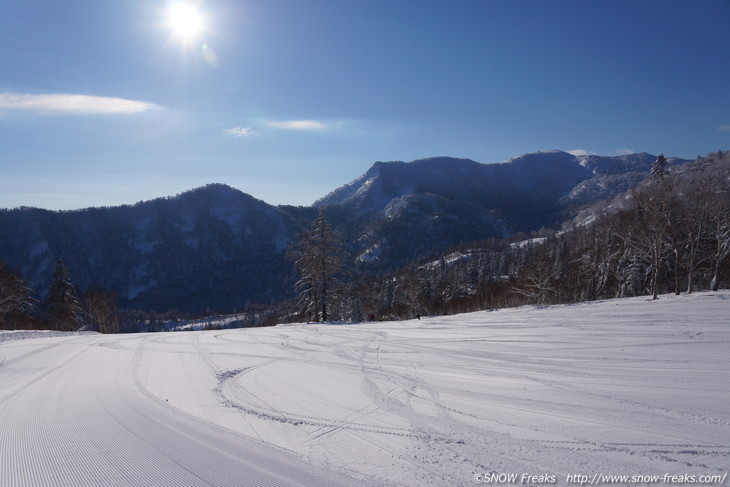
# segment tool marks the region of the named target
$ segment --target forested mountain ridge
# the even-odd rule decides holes
[[[617,157],[577,156],[557,150],[523,155],[498,164],[481,164],[472,160],[441,157],[409,162],[377,162],[361,177],[314,203],[313,207],[273,206],[225,185],[213,184],[171,197],[131,205],[58,212],[31,208],[0,210],[0,259],[27,281],[40,297],[49,289],[54,261],[62,259],[80,291],[99,286],[115,294],[123,308],[196,312],[241,310],[248,303],[270,303],[293,295],[296,276],[286,250],[317,215],[316,207],[323,206],[328,219],[342,236],[356,264],[375,271],[393,269],[417,257],[433,255],[459,242],[504,237],[519,232],[530,232],[545,227],[555,227],[599,199],[610,198],[644,178],[656,157],[645,153]],[[668,159],[674,165],[687,161]]]
[[[30,208],[0,211],[0,227],[4,229],[0,241],[0,258],[22,274],[37,294],[44,295],[50,285],[50,276],[56,259],[63,259],[78,289],[101,287],[113,292],[124,307],[160,311],[174,309],[190,312],[240,309],[248,302],[269,302],[290,294],[291,265],[283,253],[299,230],[289,214],[230,187],[214,184],[171,197],[125,206],[59,212]]]
[[[463,241],[506,237],[518,232],[531,232],[543,227],[556,228],[583,208],[597,201],[609,199],[639,183],[648,174],[656,156],[645,153],[616,156],[578,156],[562,151],[548,151],[522,155],[497,164],[482,164],[471,160],[443,157],[424,159],[411,162],[377,162],[362,176],[314,203],[327,207],[348,241],[354,242],[352,250],[361,262],[375,262],[379,266],[397,266],[406,261]],[[668,158],[669,166],[689,162],[679,158]]]
[[[385,317],[412,318],[419,314],[439,315],[532,304],[565,304],[592,300],[657,295],[672,292],[676,294],[730,287],[730,151],[719,151],[680,166],[670,167],[667,161],[658,158],[639,184],[611,199],[597,202],[581,211],[575,218],[565,221],[559,230],[543,229],[532,234],[518,233],[506,239],[493,239],[462,243],[434,258],[414,261],[395,271],[362,279],[348,287],[342,306],[342,317],[353,320],[358,309],[367,309]]]

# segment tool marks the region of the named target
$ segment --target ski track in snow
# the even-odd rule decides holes
[[[293,485],[473,486],[475,474],[506,473],[552,474],[564,486],[567,474],[649,475],[723,475],[730,470],[730,291],[650,300],[639,298],[549,307],[528,307],[412,321],[340,325],[281,325],[273,328],[134,335],[62,334],[0,332],[0,486],[256,486]]]

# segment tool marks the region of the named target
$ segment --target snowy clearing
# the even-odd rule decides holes
[[[606,474],[634,477],[614,484],[672,484],[671,475],[704,478],[707,485],[720,485],[730,469],[730,292],[662,297],[657,301],[639,298],[540,308],[530,307],[410,321],[341,325],[281,325],[273,328],[111,336],[27,333],[0,341],[0,486],[178,486],[359,485],[462,486],[491,483],[502,476],[517,475],[514,485],[540,485],[540,479],[559,485],[605,479]],[[655,482],[637,476],[666,475]]]

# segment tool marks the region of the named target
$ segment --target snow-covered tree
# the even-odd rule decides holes
[[[18,323],[27,318],[33,307],[34,301],[32,297],[32,293],[23,280],[7,268],[4,264],[0,262],[0,329],[13,329],[17,327]]]
[[[671,191],[662,185],[662,187],[647,187],[632,191],[635,208],[634,207],[635,225],[634,238],[631,242],[637,252],[644,257],[650,265],[651,273],[651,282],[650,287],[653,299],[657,299],[660,273],[667,256],[671,250],[667,243],[669,237],[670,227]]]
[[[518,274],[512,290],[517,294],[526,298],[531,302],[539,305],[546,304],[553,298],[558,295],[557,282],[560,273],[560,269],[556,266],[554,257],[545,248],[540,248],[530,254],[530,258],[529,265],[525,266]]]
[[[343,314],[345,319],[350,322],[361,322],[365,321],[365,315],[362,297],[358,291],[352,283],[349,283],[346,290],[345,297],[344,310]]]
[[[333,228],[326,220],[323,208],[320,208],[319,217],[312,222],[310,231],[303,239],[302,248],[295,262],[296,267],[300,274],[300,279],[295,285],[300,292],[299,297],[300,306],[307,317],[315,321],[326,321],[331,319],[331,311],[337,298],[336,294],[339,282],[338,276],[343,264],[343,251],[342,246],[336,237]]]
[[[630,297],[644,295],[646,291],[646,284],[647,274],[650,272],[649,267],[639,256],[636,250],[629,247],[619,261],[620,280],[619,284],[618,297]]]
[[[575,256],[569,270],[577,274],[582,299],[595,300],[602,295],[610,280],[613,264],[618,258],[611,244],[612,230],[610,226],[601,221],[595,223],[588,228],[582,227],[573,230],[575,249]]]
[[[651,168],[651,173],[655,181],[661,182],[667,173],[666,167],[668,163],[664,155],[661,153],[653,164]]]
[[[434,305],[434,285],[431,274],[432,273],[422,270],[418,273],[417,280],[417,292],[416,297],[419,308],[428,313],[432,312]]]
[[[709,286],[711,291],[717,291],[719,287],[720,270],[723,264],[730,254],[730,203],[728,200],[730,197],[730,192],[717,190],[719,191],[713,195],[713,211],[709,229],[714,248],[714,257],[713,255],[714,267],[713,276]]]
[[[56,266],[53,275],[53,283],[47,297],[49,326],[53,329],[65,331],[73,331],[77,330],[83,326],[83,315],[77,292],[71,281],[69,273],[61,259],[56,262]]]

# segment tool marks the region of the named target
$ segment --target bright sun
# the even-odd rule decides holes
[[[198,36],[202,31],[204,26],[203,18],[194,4],[189,3],[178,2],[170,5],[168,9],[168,21],[176,36],[185,41],[191,40]]]

